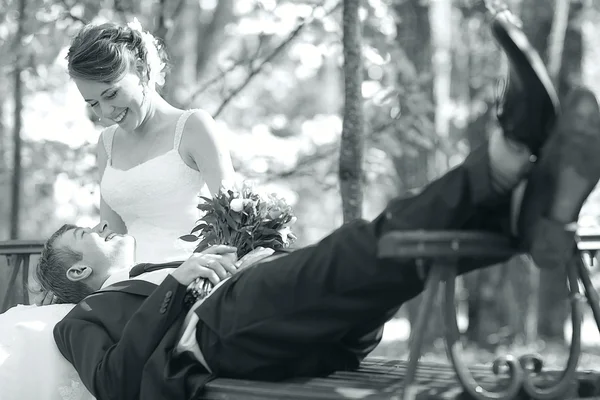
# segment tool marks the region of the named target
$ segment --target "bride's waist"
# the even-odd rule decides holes
[[[129,234],[135,237],[140,236],[153,236],[158,235],[163,240],[179,240],[180,237],[189,233],[194,226],[194,221],[182,222],[184,221],[171,221],[167,223],[162,223],[158,224],[145,222],[144,220],[139,220],[137,221],[132,221],[126,222],[127,229]]]
[[[142,237],[141,240],[136,237],[136,262],[140,263],[143,262],[158,263],[174,261],[183,261],[190,257],[195,248],[195,243],[183,242],[185,241],[169,238],[162,239],[164,238],[154,236],[156,237]]]

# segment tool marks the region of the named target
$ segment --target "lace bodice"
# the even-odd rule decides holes
[[[199,193],[208,194],[203,177],[199,172],[189,167],[182,159],[179,153],[179,148],[185,123],[194,110],[189,110],[183,113],[176,124],[173,147],[170,151],[127,170],[120,170],[113,167],[111,159],[113,139],[117,126],[108,128],[101,134],[108,158],[107,164],[100,183],[101,194],[104,200],[123,220],[130,234],[136,238],[136,262],[162,262],[188,259],[195,245],[181,241],[179,237],[190,232],[199,217],[197,207]]]

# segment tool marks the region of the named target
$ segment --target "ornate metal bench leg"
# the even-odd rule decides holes
[[[599,331],[600,333],[600,299],[597,292],[593,286],[590,277],[589,272],[585,263],[581,256],[577,265],[578,269],[579,277],[584,287],[587,300],[590,306]]]
[[[456,269],[452,267],[445,283],[445,301],[444,308],[445,330],[445,338],[447,354],[453,365],[458,378],[464,389],[475,399],[483,399],[506,400],[515,398],[521,389],[524,378],[524,372],[519,362],[513,357],[508,356],[499,358],[494,361],[493,371],[496,375],[499,374],[501,366],[507,366],[510,377],[510,381],[508,385],[504,390],[497,392],[492,392],[485,389],[475,380],[468,368],[461,359],[463,352],[456,316],[455,299],[455,287]]]
[[[419,359],[420,358],[424,335],[423,335],[428,323],[434,301],[437,295],[439,285],[443,275],[443,266],[436,263],[432,263],[423,294],[423,300],[419,309],[415,325],[411,328],[409,358],[404,383],[403,400],[411,400],[415,398],[415,394],[413,390],[413,382],[415,377]]]
[[[540,400],[563,399],[571,388],[576,379],[575,375],[576,373],[581,351],[581,339],[582,307],[583,300],[579,291],[578,266],[580,260],[577,256],[567,267],[569,289],[569,299],[571,303],[571,316],[573,328],[572,337],[569,356],[566,367],[557,382],[550,386],[541,387],[537,387],[533,380],[536,374],[542,370],[541,359],[533,360],[540,362],[540,368],[536,371],[530,371],[525,378],[523,385],[525,392],[534,399]],[[522,361],[529,361],[532,356],[523,356]]]

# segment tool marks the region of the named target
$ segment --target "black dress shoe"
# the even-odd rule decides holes
[[[572,254],[577,221],[582,206],[600,179],[600,105],[592,92],[585,88],[573,88],[563,103],[563,110],[557,121],[549,140],[543,148],[538,161],[531,170],[520,208],[518,224],[519,239],[522,250],[530,252],[539,267],[556,268],[564,264]]]
[[[509,72],[503,93],[498,100],[497,117],[506,137],[526,145],[532,154],[537,156],[545,142],[559,112],[560,105],[556,91],[543,62],[537,51],[532,46],[523,31],[519,28],[517,20],[510,11],[504,10],[495,14],[491,25],[492,34],[507,56],[509,61]]]

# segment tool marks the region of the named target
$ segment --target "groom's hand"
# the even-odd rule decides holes
[[[235,263],[237,260],[237,248],[223,245],[214,245],[199,253],[195,253],[172,273],[172,277],[185,286],[191,284],[195,279],[200,277],[209,279],[209,281],[215,285],[227,277],[236,273],[237,269]]]

